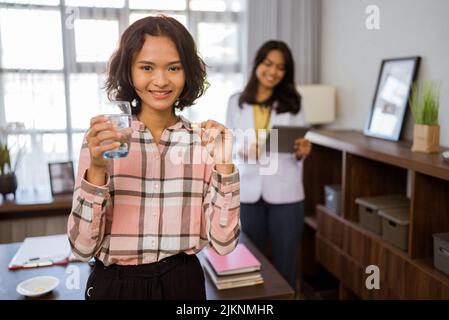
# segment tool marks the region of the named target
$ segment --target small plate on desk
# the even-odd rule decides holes
[[[441,154],[443,158],[444,161],[448,163],[449,163],[449,151],[446,151]]]
[[[54,289],[59,285],[59,279],[52,276],[40,276],[32,278],[26,280],[17,285],[16,290],[19,294],[30,297],[37,297],[45,294],[52,291]]]

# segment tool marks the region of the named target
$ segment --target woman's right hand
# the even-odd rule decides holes
[[[90,165],[91,169],[96,170],[106,170],[108,163],[109,159],[103,158],[103,153],[107,151],[112,150],[120,146],[120,142],[118,142],[122,134],[118,132],[112,123],[108,122],[108,117],[101,115],[91,118],[90,123],[90,128],[87,134],[86,139],[91,158]],[[106,144],[101,144],[106,140],[111,140],[115,142]]]

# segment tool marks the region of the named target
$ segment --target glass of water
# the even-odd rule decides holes
[[[112,123],[121,134],[120,142],[120,146],[118,148],[104,152],[103,155],[104,158],[116,158],[127,157],[131,140],[132,131],[131,124],[131,107],[129,102],[125,101],[113,101],[107,103],[100,106],[100,113],[108,117],[108,122]],[[110,144],[114,142],[113,140],[106,140],[102,142],[102,145]]]

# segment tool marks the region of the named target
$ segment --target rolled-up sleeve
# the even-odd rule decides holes
[[[83,261],[87,261],[96,255],[97,251],[100,249],[104,234],[106,215],[106,208],[109,202],[110,196],[108,185],[109,185],[109,176],[106,177],[106,184],[103,186],[97,186],[90,183],[86,180],[86,176],[90,161],[89,151],[85,143],[81,151],[73,198],[72,207],[67,226],[67,231],[69,240],[74,256]]]
[[[212,169],[206,195],[203,203],[205,215],[208,238],[210,244],[220,255],[224,255],[232,251],[236,246],[238,242],[240,231],[240,182],[238,169],[234,165],[234,172],[230,174],[220,174],[214,169]]]

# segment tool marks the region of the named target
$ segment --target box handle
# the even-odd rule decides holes
[[[442,247],[439,248],[439,249],[444,255],[449,256],[449,251]]]

